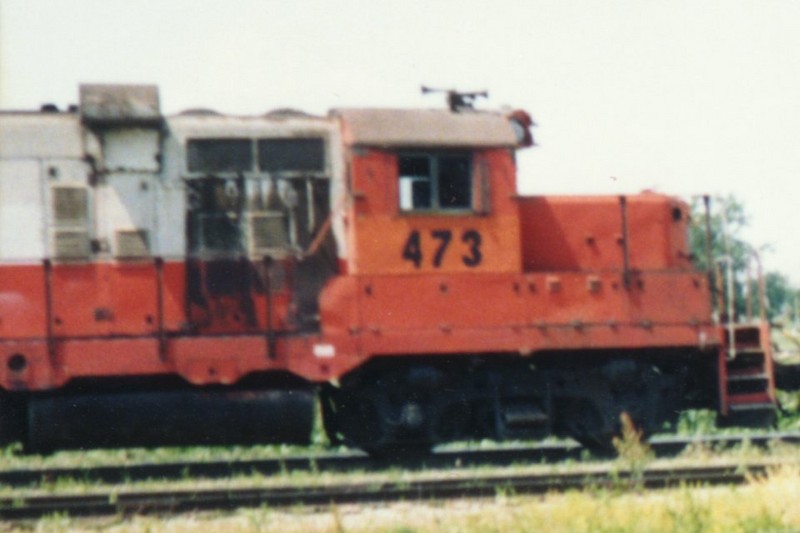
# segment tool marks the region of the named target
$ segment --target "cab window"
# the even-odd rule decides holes
[[[398,155],[399,201],[401,211],[434,211],[463,210],[472,208],[472,163],[469,154],[453,153],[442,154],[418,153],[409,153]]]

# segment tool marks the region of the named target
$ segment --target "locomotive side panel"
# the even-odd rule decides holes
[[[673,269],[692,270],[686,243],[688,218],[685,204],[669,197],[653,194],[644,194],[624,197],[523,197],[519,199],[524,271],[532,272],[553,271],[616,270],[624,268],[626,263],[630,269],[651,271]]]
[[[3,260],[26,262],[31,262],[44,256],[45,217],[42,198],[43,191],[42,162],[31,159],[5,159],[0,162],[0,256]]]

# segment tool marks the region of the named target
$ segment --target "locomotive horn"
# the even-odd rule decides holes
[[[447,97],[448,108],[453,112],[457,112],[469,109],[474,109],[474,100],[479,97],[488,98],[488,90],[467,92],[465,91],[458,91],[454,89],[444,89],[434,88],[423,85],[421,85],[421,94],[440,93],[445,93]]]

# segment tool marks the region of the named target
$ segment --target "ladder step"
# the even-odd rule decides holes
[[[734,342],[738,345],[755,345],[757,346],[761,344],[761,328],[757,325],[751,325],[739,325],[734,327]]]
[[[740,372],[744,373],[749,372],[763,372],[765,364],[764,358],[754,359],[747,357],[737,358],[735,359],[730,359],[725,362],[725,368],[727,368],[729,373],[733,373]]]
[[[769,384],[768,380],[752,380],[748,381],[735,381],[727,383],[727,392],[729,396],[738,396],[765,393],[769,393]]]
[[[732,359],[726,360],[730,363],[734,363],[738,361],[763,361],[765,356],[764,350],[760,349],[756,349],[736,350],[736,356]]]
[[[763,349],[759,345],[753,346],[741,345],[737,345],[735,350],[737,356],[742,355],[759,355],[763,357],[764,353]]]
[[[762,380],[766,381],[769,379],[769,375],[765,373],[741,373],[731,374],[729,373],[727,377],[727,382],[736,382],[757,381]]]
[[[737,394],[728,394],[728,404],[731,409],[735,406],[765,404],[773,405],[773,401],[768,392],[751,392],[753,393]]]
[[[765,324],[736,324],[724,326],[723,345],[720,355],[724,358],[725,411],[728,414],[724,418],[727,423],[750,425],[751,423],[757,426],[767,423],[774,422],[776,409],[770,361],[767,329]],[[728,360],[729,350],[733,352],[734,356]]]
[[[775,409],[775,405],[771,403],[756,403],[752,404],[733,404],[728,407],[731,412],[760,411],[771,411]]]

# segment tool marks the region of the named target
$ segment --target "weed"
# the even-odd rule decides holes
[[[681,412],[676,427],[676,434],[687,436],[696,435],[711,435],[719,432],[716,423],[717,412],[709,410],[689,410]]]
[[[330,511],[331,516],[333,519],[336,533],[345,533],[345,529],[343,524],[340,510],[338,506],[332,504]]]
[[[37,524],[36,531],[46,532],[53,531],[65,531],[71,524],[71,520],[68,514],[64,513],[55,513],[42,517]]]
[[[644,473],[647,466],[654,458],[654,453],[648,444],[643,441],[642,431],[638,430],[628,414],[624,411],[620,416],[622,435],[613,439],[613,445],[618,455],[618,462],[629,474],[629,483],[631,488],[642,488]],[[621,482],[618,475],[614,482],[615,486]],[[612,472],[612,479],[617,472],[615,468]]]
[[[504,502],[516,495],[516,490],[510,482],[508,482],[495,486],[495,500],[499,502]]]

